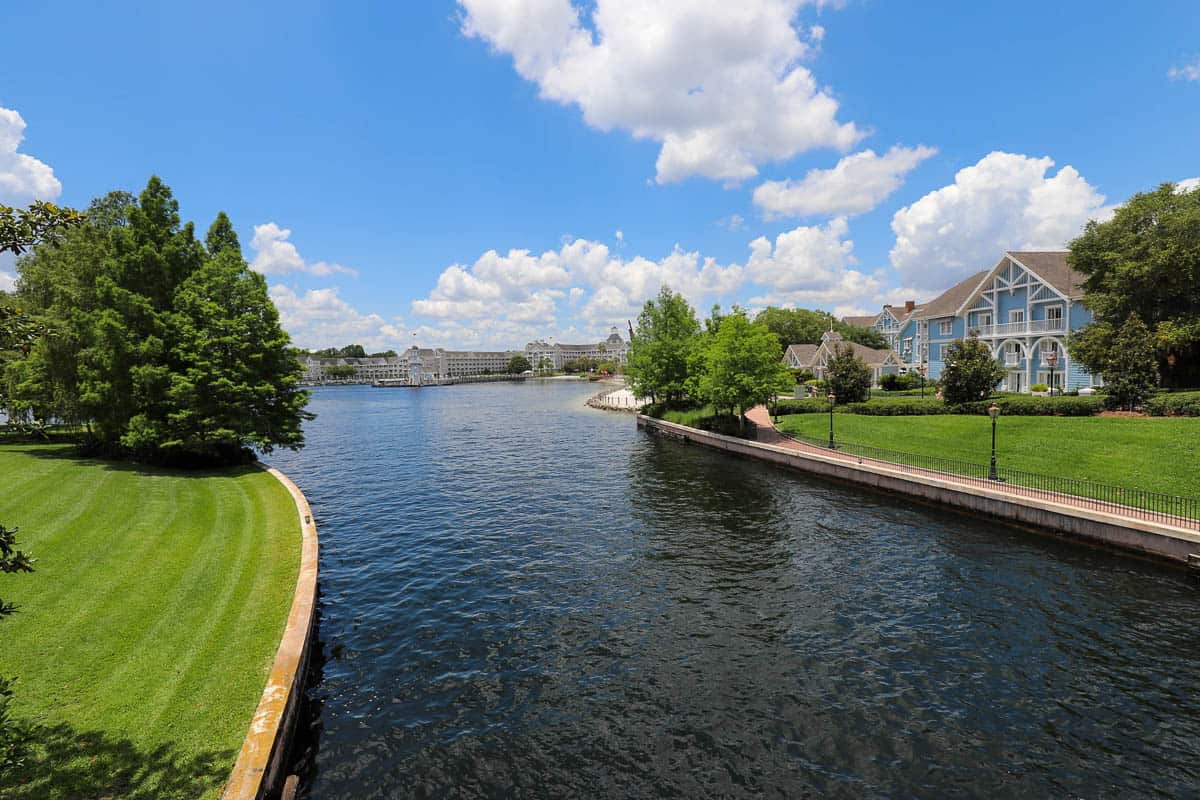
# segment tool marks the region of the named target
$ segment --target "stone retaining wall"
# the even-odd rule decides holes
[[[307,499],[296,485],[284,474],[273,468],[266,469],[285,486],[293,497],[302,526],[301,564],[291,610],[266,686],[222,797],[226,800],[257,800],[279,796],[287,779],[288,754],[303,700],[304,682],[309,658],[315,643],[315,629],[318,568],[318,534]]]
[[[1200,534],[1186,529],[1095,510],[1072,507],[1049,499],[1023,497],[955,481],[949,476],[945,479],[913,474],[877,463],[853,463],[842,458],[811,453],[730,437],[640,415],[637,427],[665,436],[831,478],[969,511],[1048,531],[1063,536],[1111,546],[1195,566],[1200,548]]]

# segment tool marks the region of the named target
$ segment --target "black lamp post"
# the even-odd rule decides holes
[[[836,400],[836,396],[832,391],[828,394],[827,398],[829,402],[829,419],[830,423],[829,430],[829,449],[835,449],[834,430],[834,424],[833,420],[834,408]]]
[[[773,393],[773,408],[774,414],[773,413],[774,420],[773,418],[774,423],[778,424],[778,392]]]
[[[921,383],[921,396],[924,400],[925,392],[925,378],[927,370],[927,366],[923,363],[918,367],[918,371],[920,375]]]
[[[994,481],[1000,481],[997,471],[996,450],[996,429],[997,419],[1000,413],[1000,409],[996,404],[992,404],[988,409],[988,413],[991,419],[992,425],[992,440],[990,466],[988,479]]]
[[[1054,371],[1058,361],[1057,348],[1046,355],[1046,362],[1049,368],[1049,393],[1051,397],[1055,394]]]

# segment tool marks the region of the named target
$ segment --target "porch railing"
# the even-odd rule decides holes
[[[978,330],[981,337],[1020,336],[1048,333],[1066,333],[1066,324],[1064,319],[1041,319],[976,326],[969,326],[971,330]]]

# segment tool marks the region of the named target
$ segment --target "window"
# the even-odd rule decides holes
[[[1053,330],[1061,329],[1063,317],[1063,309],[1062,305],[1046,306],[1046,318],[1049,328]]]
[[[1023,309],[1009,310],[1009,323],[1023,323],[1025,320],[1025,312]]]
[[[906,337],[908,338],[903,339],[903,345],[902,349],[903,355],[907,356],[911,355],[912,351],[913,339],[910,337]]]
[[[952,335],[953,329],[953,321],[949,320],[939,322],[939,335],[944,336],[948,336]]]
[[[976,322],[978,327],[988,327],[992,325],[992,317],[990,312],[978,315]]]
[[[1050,340],[1041,341],[1040,348],[1042,353],[1045,354],[1056,353],[1058,350],[1057,342]]]

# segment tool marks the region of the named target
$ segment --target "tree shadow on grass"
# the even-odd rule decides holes
[[[210,790],[219,789],[228,778],[235,756],[234,751],[210,751],[190,756],[179,753],[174,745],[167,743],[146,751],[128,739],[114,737],[101,731],[81,731],[65,723],[32,728],[23,765],[0,775],[0,798],[7,800],[46,800],[57,798],[195,798]]]
[[[80,466],[93,466],[112,471],[131,472],[141,475],[164,476],[190,478],[217,477],[238,477],[266,468],[261,462],[256,462],[213,468],[186,469],[141,462],[105,458],[89,454],[76,446],[57,443],[37,444],[21,443],[26,446],[8,448],[11,452],[15,452],[35,458],[70,461]]]

